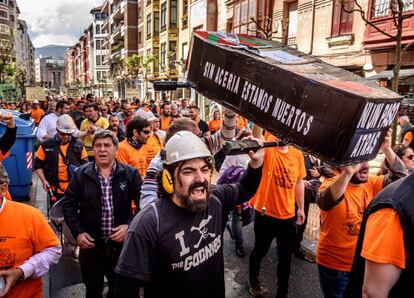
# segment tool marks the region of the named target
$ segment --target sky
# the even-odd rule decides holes
[[[19,18],[25,20],[29,28],[29,34],[33,43],[36,48],[51,44],[60,45],[66,45],[70,46],[75,44],[85,29],[91,24],[92,20],[90,10],[94,7],[102,4],[104,0],[42,0],[38,1],[34,0],[16,0],[21,12]]]

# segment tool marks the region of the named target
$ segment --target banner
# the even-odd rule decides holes
[[[139,98],[140,96],[140,89],[138,88],[126,88],[125,93],[125,99],[132,99],[134,97]]]
[[[45,101],[46,94],[45,92],[45,88],[43,87],[26,87],[26,99],[30,101],[36,100],[41,101]]]
[[[66,91],[66,97],[69,98],[80,98],[81,96],[81,90],[77,88],[68,88]]]
[[[231,109],[295,146],[327,162],[338,166],[365,161],[375,158],[382,142],[399,109],[401,96],[387,89],[347,71],[329,64],[274,41],[265,40],[242,34],[231,34],[216,32],[194,32],[189,56],[187,80],[190,86],[206,97]]]

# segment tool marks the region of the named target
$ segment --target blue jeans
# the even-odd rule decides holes
[[[323,294],[325,298],[340,298],[344,297],[345,290],[348,284],[349,276],[349,272],[338,271],[338,270],[328,268],[318,264],[318,271],[320,284]]]
[[[242,223],[239,215],[235,214],[234,209],[231,212],[231,228],[235,243],[236,248],[238,248],[243,247],[244,241],[242,231]]]

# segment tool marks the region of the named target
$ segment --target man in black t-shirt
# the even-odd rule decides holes
[[[201,119],[200,118],[200,111],[198,107],[199,106],[190,106],[189,109],[190,109],[189,114],[190,118],[197,123],[203,137],[204,136],[208,136],[210,135],[210,131],[207,123]]]
[[[153,297],[225,297],[223,249],[223,234],[229,213],[236,205],[248,200],[254,195],[260,182],[263,162],[263,150],[249,153],[251,160],[248,168],[238,184],[211,186],[211,179],[213,164],[211,153],[200,138],[188,131],[179,131],[167,143],[165,147],[164,170],[157,180],[161,191],[159,199],[141,211],[134,219],[130,225],[125,243],[116,270],[117,276],[115,297],[138,297],[139,288],[144,286],[146,298]]]

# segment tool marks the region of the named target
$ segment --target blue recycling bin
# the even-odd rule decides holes
[[[16,142],[12,147],[10,151],[10,155],[2,162],[8,173],[10,179],[9,190],[13,200],[20,201],[25,201],[30,199],[29,195],[32,182],[32,174],[34,163],[34,149],[36,138],[36,133],[37,129],[32,119],[27,121],[19,118],[20,113],[12,111],[7,111],[13,114],[17,130]],[[2,136],[6,129],[4,124],[0,123],[0,135]]]

